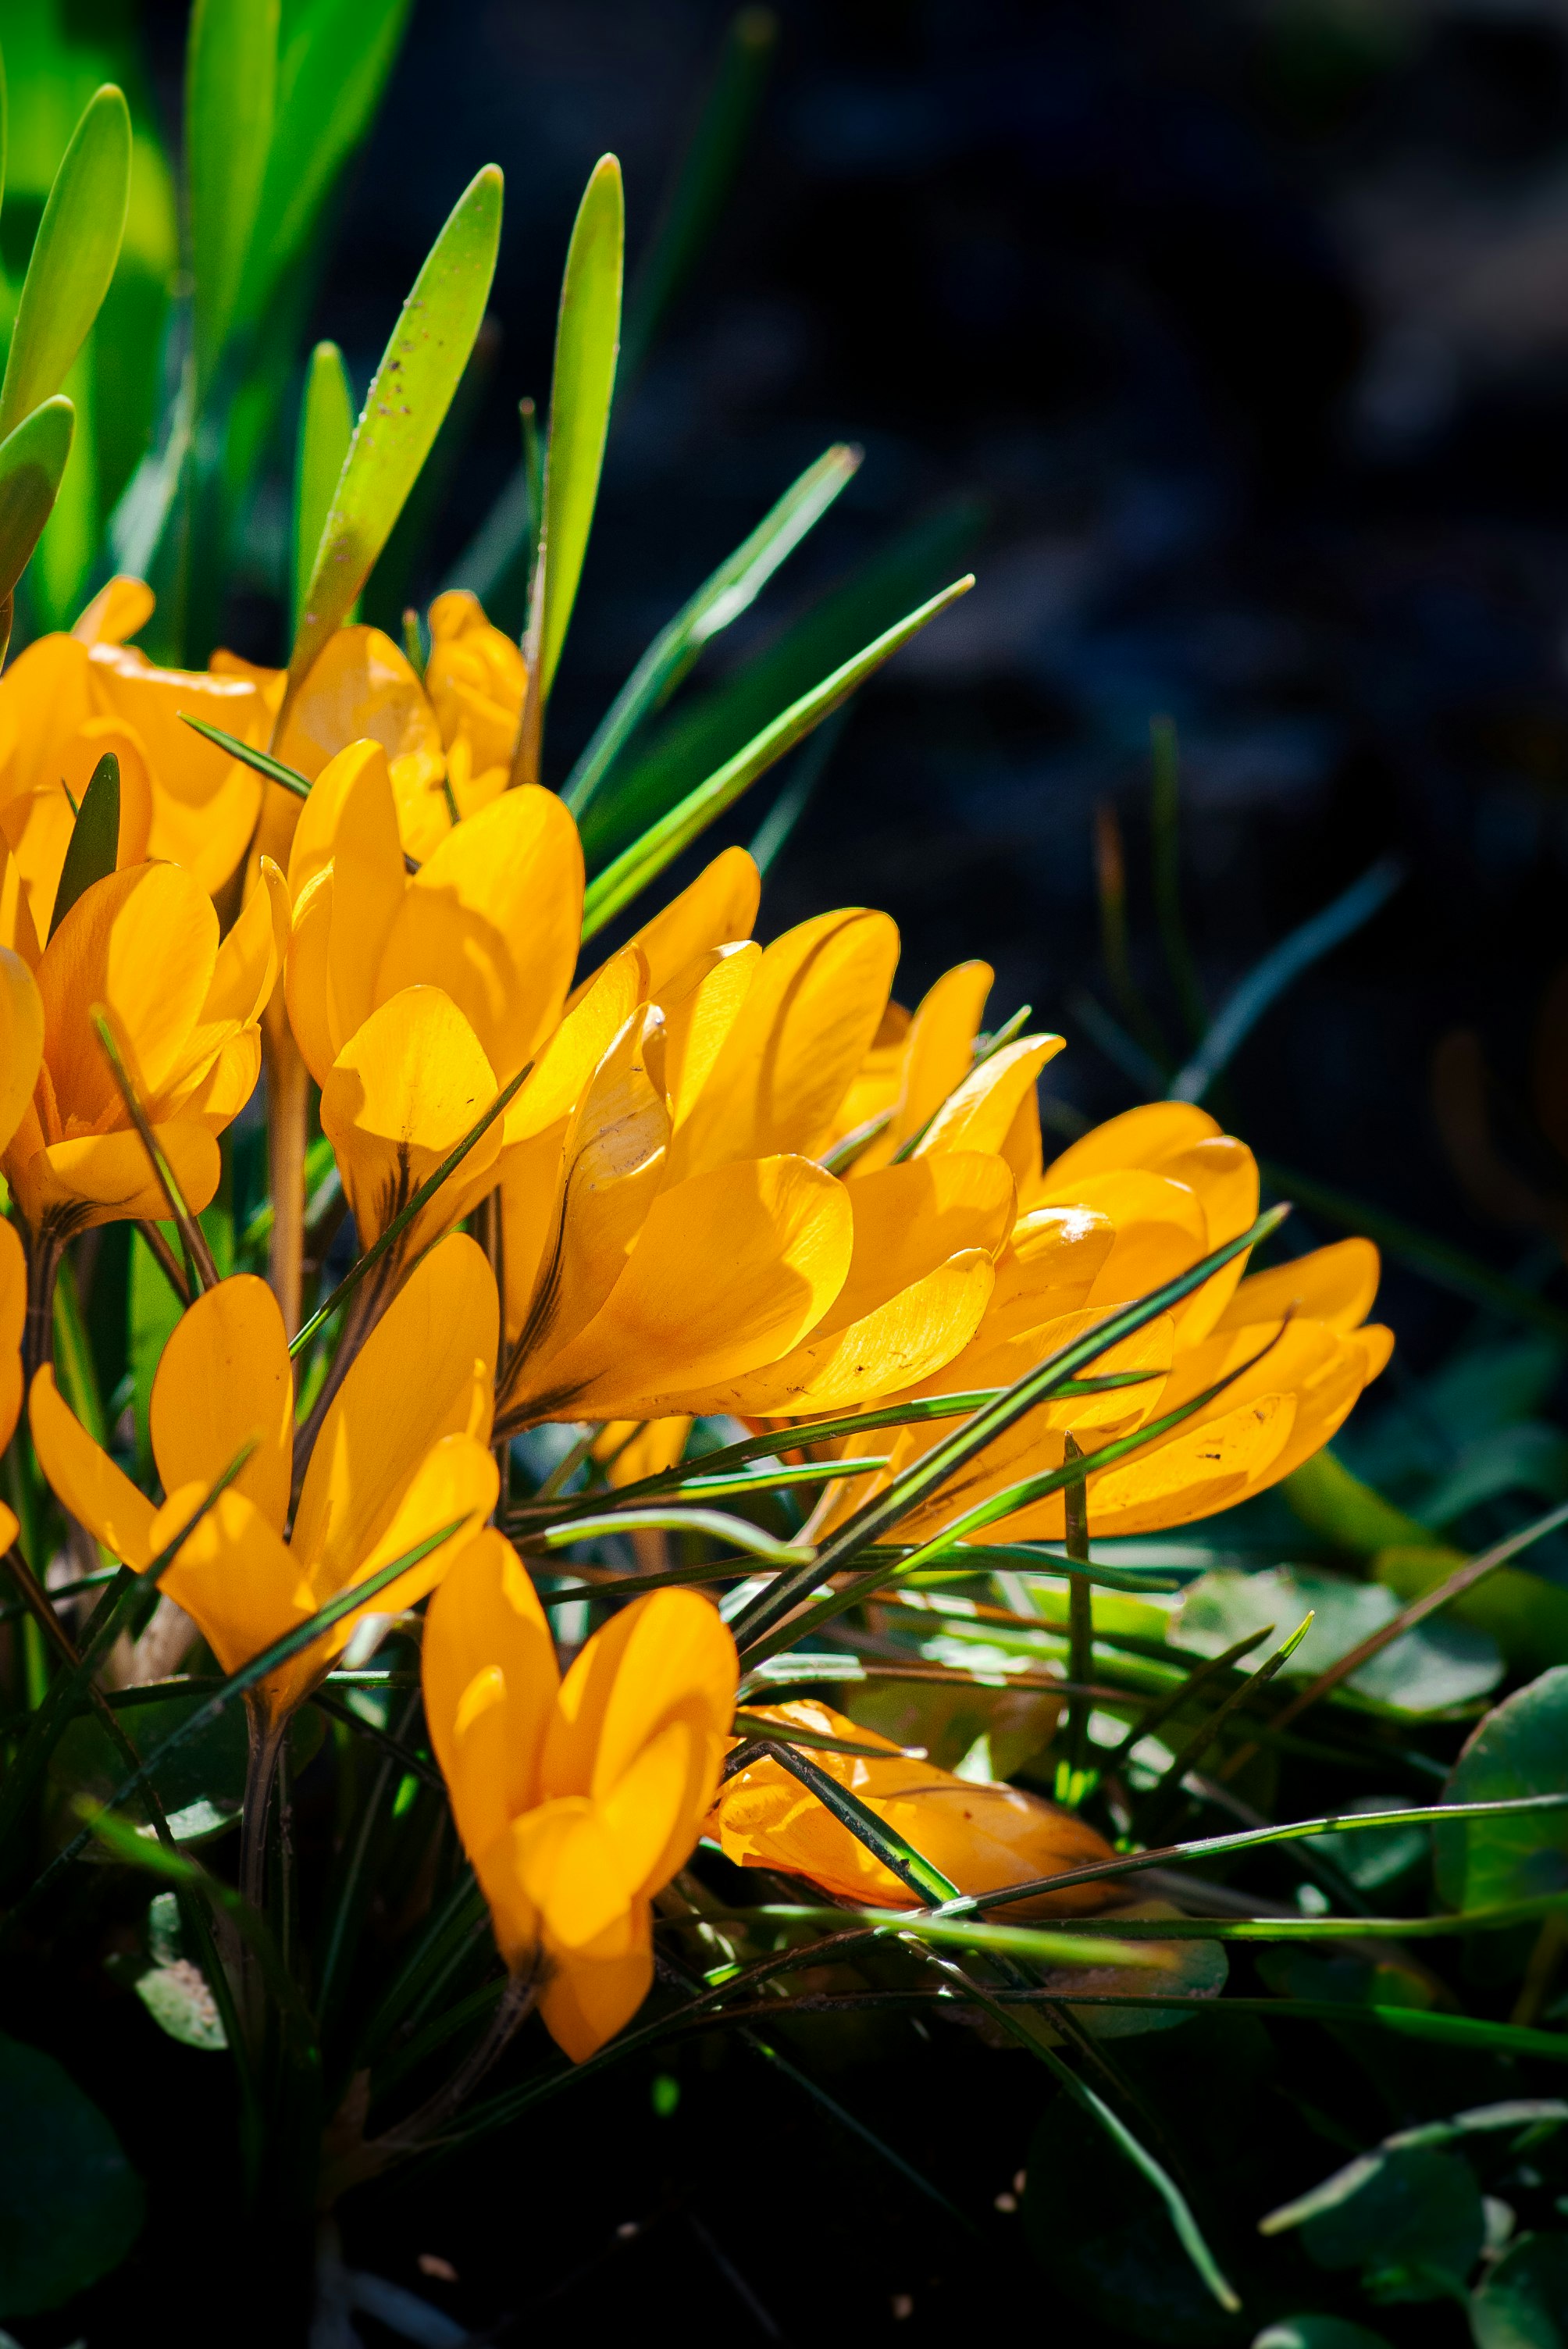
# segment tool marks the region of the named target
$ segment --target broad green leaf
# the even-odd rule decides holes
[[[240,1815],[245,1781],[247,1741],[242,1708],[228,1708],[177,1746],[154,1771],[150,1784],[178,1843],[201,1843],[232,1826]],[[72,1719],[60,1735],[49,1761],[46,1808],[57,1841],[77,1830],[83,1798],[96,1805],[108,1801],[124,1773],[123,1761],[97,1714],[87,1711]],[[182,1730],[206,1701],[199,1690],[138,1702],[126,1719],[139,1750],[155,1746]],[[306,1704],[294,1716],[289,1733],[290,1763],[303,1770],[319,1747],[325,1731],[321,1714]]]
[[[273,122],[278,62],[279,0],[195,0],[188,37],[185,109],[185,152],[193,295],[194,344],[199,402],[209,388],[234,322],[246,261],[257,220]]]
[[[292,626],[297,630],[324,529],[354,431],[355,419],[352,390],[341,352],[335,344],[325,340],[316,345],[308,362],[297,438],[294,490]]]
[[[583,935],[585,940],[605,926],[744,792],[755,780],[843,702],[877,667],[973,585],[973,575],[961,579],[902,620],[788,709],[731,760],[695,789],[591,883],[585,896]]]
[[[688,709],[669,719],[652,740],[615,769],[586,811],[582,826],[589,870],[594,871],[668,811],[706,777],[727,763],[783,711],[965,568],[984,517],[979,506],[966,502],[944,510],[903,533],[796,620],[763,652]]]
[[[660,207],[658,220],[628,293],[622,377],[624,384],[634,380],[665,313],[703,248],[714,235],[739,166],[778,42],[778,21],[771,8],[753,5],[741,8],[730,21],[714,78],[698,119]]]
[[[584,750],[561,792],[567,808],[578,819],[637,726],[666,699],[707,644],[748,609],[767,583],[831,505],[859,469],[861,451],[841,443],[829,449],[794,482],[742,544],[723,562],[648,647]]]
[[[9,435],[24,417],[59,390],[105,297],[118,261],[129,203],[131,143],[129,117],[124,96],[115,85],[105,85],[89,101],[60,164],[37,233],[18,305],[0,398],[0,435]]]
[[[1444,1800],[1456,1802],[1507,1799],[1568,1789],[1568,1665],[1552,1669],[1495,1707],[1472,1734],[1448,1782]],[[1540,1816],[1496,1817],[1441,1825],[1433,1833],[1438,1894],[1451,1909],[1469,1909],[1568,1890],[1568,1812]]]
[[[1293,2207],[1303,2215],[1273,2213],[1273,2228],[1300,2223],[1305,2251],[1319,2265],[1330,2269],[1358,2269],[1374,2297],[1389,2302],[1429,2301],[1462,2290],[1482,2246],[1485,2224],[1480,2190],[1470,2165],[1455,2153],[1410,2147],[1379,2155],[1341,2171],[1309,2210],[1304,2203]]]
[[[1313,1680],[1399,1612],[1399,1600],[1380,1584],[1354,1581],[1324,1569],[1280,1567],[1254,1574],[1222,1568],[1191,1584],[1171,1629],[1171,1644],[1208,1655],[1216,1654],[1238,1637],[1264,1625],[1298,1620],[1305,1610],[1313,1611],[1312,1629],[1283,1671],[1295,1680]],[[1413,1714],[1440,1712],[1490,1692],[1502,1676],[1502,1659],[1488,1635],[1463,1624],[1433,1620],[1402,1634],[1351,1675],[1346,1685],[1366,1699]]]
[[[0,595],[8,601],[36,546],[55,503],[72,444],[75,419],[72,401],[57,395],[44,401],[12,429],[0,445]]]
[[[151,1963],[134,1979],[135,1992],[158,2026],[178,2043],[207,2052],[222,2052],[229,2044],[217,2002],[199,1967],[185,1957],[181,1940],[178,1898],[171,1892],[160,1892],[150,1902],[148,1936]]]
[[[1229,1978],[1229,1959],[1219,1941],[1179,1940],[1162,1943],[1156,1940],[1139,1943],[1140,1967],[1084,1961],[1058,1963],[1043,1976],[1039,1987],[1068,1998],[1114,1999],[1119,1992],[1133,1995],[1161,1993],[1172,2002],[1165,2006],[1086,2004],[1074,2009],[1078,2022],[1096,2039],[1125,2039],[1178,2028],[1194,2020],[1200,2002],[1219,1998]],[[1143,1925],[1179,1914],[1170,1902],[1153,1899],[1117,1913]],[[1159,1969],[1155,1974],[1142,1970],[1152,1961]]]
[[[120,818],[120,780],[118,756],[108,751],[97,762],[77,812],[58,882],[48,935],[51,940],[63,920],[88,888],[114,872],[118,856]]]
[[[238,305],[237,325],[253,326],[268,309],[287,270],[305,255],[325,206],[344,168],[368,131],[406,30],[412,0],[304,0],[286,12],[279,57],[272,141]]]
[[[289,694],[296,692],[322,648],[346,615],[379,554],[427,457],[469,357],[485,311],[499,247],[502,199],[502,173],[493,165],[483,168],[459,200],[416,280],[369,389],[328,512],[294,645],[289,674]]]
[[[538,648],[535,676],[530,689],[540,710],[548,701],[574,604],[596,502],[614,391],[620,328],[624,238],[624,207],[620,165],[608,154],[594,166],[580,204],[568,251],[558,316],[544,481],[542,542],[542,609],[535,629]]]
[[[1470,2301],[1470,2321],[1476,2349],[1562,2349],[1568,2341],[1568,2233],[1522,2234],[1487,2271]]]
[[[32,2315],[58,2306],[120,2264],[141,2229],[144,2206],[143,2189],[107,2118],[49,2054],[9,2037],[0,2037],[0,2316]]]

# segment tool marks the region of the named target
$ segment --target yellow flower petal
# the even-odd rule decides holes
[[[754,860],[747,851],[738,846],[722,851],[691,884],[636,933],[630,943],[643,954],[649,973],[648,992],[657,998],[696,957],[730,943],[749,939],[760,899],[760,876]],[[573,1009],[601,975],[597,970],[576,987],[567,1009]]]
[[[738,1682],[738,1667],[733,1638],[711,1602],[694,1591],[668,1588],[633,1601],[590,1639],[563,1681],[542,1754],[539,1784],[542,1801],[578,1794],[606,1804],[646,1749],[674,1723],[685,1723],[699,1740],[692,1762],[692,1837],[711,1796]]]
[[[1380,1270],[1377,1249],[1366,1238],[1351,1237],[1247,1278],[1241,1283],[1215,1326],[1219,1331],[1279,1320],[1289,1308],[1346,1333],[1362,1322],[1375,1299]]]
[[[209,898],[190,874],[173,866],[146,864],[110,875],[89,887],[65,918],[40,961],[36,976],[45,1012],[45,1050],[62,1118],[88,1127],[119,1100],[113,1075],[89,1019],[94,1005],[105,1004],[117,1019],[129,1066],[144,1107],[156,1117],[160,1092],[177,1075],[211,983],[218,951],[218,926]]]
[[[291,919],[287,884],[272,858],[261,859],[258,880],[238,918],[218,948],[211,983],[201,1011],[201,1027],[232,1021],[248,1025],[259,1019],[281,972],[289,937]]]
[[[1065,1040],[1057,1035],[1024,1037],[995,1053],[969,1074],[934,1116],[915,1154],[922,1156],[956,1149],[999,1151],[1013,1125],[1019,1106],[1033,1091],[1041,1068],[1065,1047]]]
[[[1180,1102],[1158,1102],[1138,1107],[1093,1128],[1057,1156],[1045,1171],[1046,1183],[1056,1191],[1092,1175],[1115,1173],[1129,1168],[1150,1168],[1158,1161],[1222,1133],[1214,1118],[1195,1104]]]
[[[21,1134],[3,1161],[5,1176],[27,1222],[35,1226],[56,1218],[72,1232],[113,1220],[165,1218],[168,1205],[140,1139],[132,1130],[54,1143],[23,1157]],[[200,1214],[216,1195],[222,1170],[218,1142],[196,1118],[179,1118],[152,1127],[190,1209]]]
[[[294,1381],[281,1311],[265,1281],[242,1274],[226,1279],[197,1299],[181,1317],[165,1346],[152,1386],[149,1413],[152,1447],[166,1494],[188,1484],[209,1488],[248,1440],[257,1445],[232,1488],[245,1493],[281,1537],[288,1516],[294,1440]]]
[[[323,1423],[307,1469],[293,1533],[294,1547],[324,1595],[353,1577],[391,1522],[404,1493],[433,1443],[454,1433],[488,1442],[497,1333],[495,1286],[482,1252],[464,1235],[451,1235],[422,1258],[360,1350]]]
[[[155,611],[155,593],[146,582],[133,575],[117,574],[95,595],[72,626],[71,636],[85,644],[122,644],[139,632]]]
[[[295,901],[284,973],[284,998],[289,1026],[303,1059],[318,1086],[324,1087],[343,1040],[334,1032],[330,997],[329,955],[332,927],[335,874],[330,865],[312,877]]]
[[[475,1861],[536,1797],[539,1756],[560,1681],[549,1625],[532,1583],[511,1546],[498,1531],[483,1530],[457,1557],[428,1609],[422,1645],[422,1677],[426,1719],[465,1848]]]
[[[161,1588],[197,1624],[224,1671],[232,1672],[308,1619],[318,1604],[293,1553],[269,1519],[249,1496],[230,1487],[198,1521],[162,1579]],[[320,1668],[313,1648],[261,1682],[262,1696],[275,1718],[308,1691]],[[176,1488],[154,1520],[150,1537],[155,1550],[171,1540],[201,1506],[210,1479]]]
[[[11,1141],[32,1096],[43,1056],[45,1024],[44,1006],[30,969],[19,955],[0,946],[0,1151]]]
[[[800,925],[765,949],[753,984],[703,1091],[672,1146],[670,1179],[739,1160],[794,1152],[814,1154],[878,1028],[899,951],[897,928],[885,915],[847,908]]]
[[[4,1450],[15,1428],[23,1397],[22,1368],[20,1352],[26,1307],[26,1257],[14,1225],[0,1219],[0,1451]]]
[[[634,1903],[603,1942],[555,1956],[538,2005],[541,2016],[555,2042],[574,2064],[585,2061],[633,2018],[647,1995],[653,1981],[651,1920],[647,1903]]]
[[[583,1797],[546,1801],[515,1819],[511,1829],[511,1858],[531,1904],[538,1911],[547,1941],[553,1949],[568,1952],[596,1940],[628,1912],[632,1898],[630,1883],[619,1863],[619,1855],[595,1805]]]
[[[995,1268],[986,1253],[972,1248],[961,1252],[846,1326],[823,1327],[776,1363],[753,1371],[726,1386],[703,1389],[703,1410],[721,1408],[746,1418],[855,1408],[934,1377],[966,1348],[979,1326],[995,1283]]]
[[[478,1120],[498,1092],[494,1074],[466,1019],[439,988],[421,987],[406,989],[373,1013],[344,1046],[322,1086],[321,1123],[333,1147],[362,1244],[371,1244]],[[500,1120],[492,1123],[457,1171],[404,1236],[399,1252],[406,1257],[458,1219],[487,1188],[501,1145]]]
[[[155,1513],[152,1505],[89,1436],[58,1394],[52,1367],[46,1363],[34,1377],[28,1402],[29,1425],[38,1462],[48,1483],[66,1508],[119,1558],[139,1572],[156,1553],[150,1537]]]
[[[351,1040],[376,1007],[393,990],[377,987],[377,970],[407,890],[394,796],[384,754],[377,750],[359,766],[337,809],[333,844],[331,916],[327,949],[327,1021],[340,1049]]]
[[[970,1074],[973,1043],[995,976],[991,965],[976,960],[958,965],[943,975],[927,992],[912,1019],[904,1043],[896,1107],[890,1126],[856,1162],[851,1173],[861,1178],[892,1160],[897,1151],[915,1136]]]
[[[692,1111],[748,994],[761,959],[761,949],[752,942],[720,947],[694,958],[661,999],[665,1017],[666,1079],[673,1127],[678,1129]]]
[[[448,750],[463,739],[475,771],[499,767],[510,771],[527,687],[527,668],[518,644],[489,622],[477,597],[468,591],[450,590],[434,598],[428,614],[432,642],[424,683]]]
[[[446,834],[405,893],[381,954],[376,984],[377,1000],[416,983],[438,985],[463,1011],[502,1083],[531,1060],[558,1021],[579,949],[583,885],[583,855],[575,826],[556,793],[526,785],[511,792]]]
[[[419,859],[428,856],[450,825],[441,785],[445,764],[438,726],[418,677],[397,645],[378,629],[358,625],[340,628],[325,646],[294,706],[276,755],[313,781],[337,752],[366,737],[379,741],[386,750],[404,847]]]
[[[852,1215],[844,1187],[806,1159],[785,1156],[719,1167],[666,1189],[655,1198],[624,1275],[599,1312],[576,1339],[543,1364],[537,1381],[525,1365],[505,1400],[505,1424],[549,1415],[654,1418],[676,1407],[665,1398],[728,1381],[786,1352],[819,1320],[842,1285],[852,1247]]]
[[[508,1149],[548,1130],[570,1115],[607,1049],[647,992],[645,965],[638,949],[628,947],[607,962],[570,1009],[542,1051],[535,1068],[505,1114],[504,1139]]]

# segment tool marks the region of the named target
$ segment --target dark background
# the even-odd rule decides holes
[[[1140,1096],[1086,1034],[1074,998],[1105,993],[1091,852],[1095,804],[1115,803],[1127,833],[1135,961],[1174,1047],[1183,1043],[1153,938],[1147,857],[1147,735],[1153,713],[1173,716],[1184,744],[1183,864],[1191,927],[1212,1008],[1266,948],[1393,846],[1409,868],[1395,903],[1272,1012],[1240,1055],[1222,1109],[1259,1149],[1545,1278],[1551,1254],[1475,1216],[1439,1147],[1428,1095],[1432,1044],[1458,1021],[1482,1026],[1511,1151],[1549,1189],[1568,1180],[1522,1111],[1533,1005],[1559,955],[1568,677],[1568,18],[1544,0],[780,0],[778,55],[749,153],[715,238],[620,413],[545,754],[557,781],[647,639],[804,464],[836,438],[863,442],[867,461],[849,494],[710,661],[721,672],[902,526],[954,500],[979,500],[975,594],[898,660],[851,718],[810,809],[769,880],[763,935],[838,901],[884,904],[903,926],[904,1000],[960,957],[995,963],[998,1017],[1026,1000],[1069,1038],[1051,1087],[1095,1117]],[[508,218],[495,295],[498,359],[418,584],[434,590],[516,462],[518,395],[546,396],[559,274],[575,202],[597,154],[623,158],[634,268],[730,19],[721,0],[421,0],[375,136],[351,182],[316,315],[363,384],[440,219],[480,160],[505,167]],[[1396,1268],[1383,1300],[1412,1360],[1428,1362],[1465,1323],[1466,1308]],[[149,29],[172,100],[185,9],[160,4]],[[235,616],[244,649],[277,657],[278,616],[263,604]],[[767,782],[719,837],[748,838],[768,804]]]

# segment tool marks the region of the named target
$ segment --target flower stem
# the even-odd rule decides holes
[[[270,1244],[269,1281],[283,1315],[286,1335],[293,1339],[301,1322],[304,1248],[304,1172],[309,1072],[289,1030],[269,1024],[265,1036],[269,1168],[274,1217]]]
[[[63,1238],[46,1223],[30,1236],[27,1268],[27,1301],[23,1337],[24,1392],[29,1392],[37,1369],[53,1361],[53,1317],[55,1288],[65,1243]]]

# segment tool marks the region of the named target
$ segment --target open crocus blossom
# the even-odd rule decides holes
[[[509,1117],[502,1175],[509,1355],[498,1423],[507,1428],[554,1415],[647,1419],[696,1411],[766,1414],[841,1408],[876,1398],[935,1371],[971,1340],[992,1292],[995,1262],[1014,1222],[1015,1181],[994,1147],[950,1148],[939,1164],[891,1165],[849,1187],[820,1162],[837,1113],[883,1018],[899,940],[886,916],[851,907],[800,925],[765,948],[703,935],[703,915],[726,910],[732,880],[718,860],[700,885],[601,971],[575,1003]]]
[[[322,1423],[289,1527],[294,1423],[293,1374],[280,1310],[264,1282],[237,1275],[207,1290],[183,1315],[164,1350],[150,1395],[152,1452],[168,1498],[157,1508],[93,1441],[60,1397],[48,1365],[34,1378],[28,1416],[39,1464],[59,1499],[115,1557],[140,1571],[195,1517],[195,1526],[162,1578],[162,1589],[195,1621],[224,1671],[232,1672],[348,1588],[444,1535],[375,1598],[374,1612],[390,1616],[424,1597],[495,1506],[499,1476],[488,1444],[496,1333],[496,1296],[487,1263],[470,1240],[453,1235],[427,1257],[356,1359]],[[304,1697],[350,1639],[360,1615],[353,1611],[260,1683],[261,1701],[275,1723]],[[202,1503],[246,1444],[254,1446],[238,1475],[202,1515]]]
[[[1377,1290],[1379,1259],[1370,1242],[1352,1238],[1250,1278],[1240,1257],[1094,1367],[1140,1372],[1139,1385],[1039,1406],[900,1523],[900,1539],[923,1539],[963,1512],[1063,1463],[1068,1432],[1086,1453],[1174,1412],[1214,1387],[1221,1391],[1145,1448],[1087,1477],[1090,1531],[1105,1536],[1152,1532],[1227,1508],[1279,1480],[1329,1440],[1389,1355],[1390,1332],[1365,1321]],[[1031,1089],[1010,1119],[1006,1146],[1019,1180],[1020,1214],[999,1260],[992,1299],[971,1342],[910,1395],[1007,1386],[1051,1354],[1250,1227],[1257,1210],[1257,1173],[1251,1153],[1193,1103],[1157,1102],[1101,1124],[1038,1173],[1037,1112]],[[941,1427],[909,1428],[892,1444],[888,1469],[825,1501],[817,1530],[825,1531],[942,1438]],[[1059,1490],[993,1522],[988,1538],[1061,1539],[1066,1520]],[[921,1148],[940,1154],[955,1128],[967,1147],[975,1125],[958,1126],[965,1102],[983,1096],[1002,1053],[975,1071],[937,1114]]]
[[[414,876],[407,873],[388,765],[379,744],[365,740],[342,752],[321,774],[301,815],[289,861],[294,915],[286,979],[288,1015],[304,1060],[322,1089],[322,1126],[332,1143],[362,1241],[371,1243],[508,1081],[533,1059],[558,1022],[578,950],[583,878],[576,830],[556,794],[531,786],[509,792],[447,833]],[[496,1125],[407,1237],[405,1254],[459,1216],[492,1183],[504,1131]]]
[[[562,1681],[541,1603],[516,1555],[500,1533],[485,1532],[461,1553],[428,1609],[422,1651],[426,1716],[460,1836],[490,1904],[498,1943],[513,1973],[542,1968],[541,2010],[552,2035],[573,2061],[584,2061],[636,2012],[653,1979],[650,1901],[688,1858],[715,1794],[736,1693],[738,1669],[734,1642],[711,1603],[693,1592],[667,1588],[634,1601],[593,1634]]]
[[[987,1893],[1109,1859],[1112,1847],[1089,1826],[1035,1795],[1009,1785],[971,1781],[905,1755],[888,1741],[812,1699],[751,1710],[749,1723],[774,1721],[826,1775],[835,1780],[965,1894]],[[778,1761],[762,1755],[725,1782],[707,1826],[732,1864],[802,1875],[839,1898],[882,1907],[921,1906],[918,1897]],[[1116,1896],[1113,1880],[1035,1894],[997,1912],[1010,1919],[1096,1912]],[[849,1744],[887,1750],[887,1760],[811,1747],[812,1733]]]
[[[44,1014],[43,1054],[32,1092],[0,1163],[17,1205],[36,1234],[58,1240],[96,1223],[168,1216],[169,1206],[92,1022],[97,1007],[107,1013],[137,1095],[189,1207],[197,1212],[210,1203],[219,1184],[217,1139],[250,1097],[260,1068],[259,1018],[277,978],[286,937],[287,905],[283,877],[270,863],[243,914],[222,941],[212,904],[195,876],[175,864],[147,863],[110,874],[84,891],[40,954],[34,975]]]

